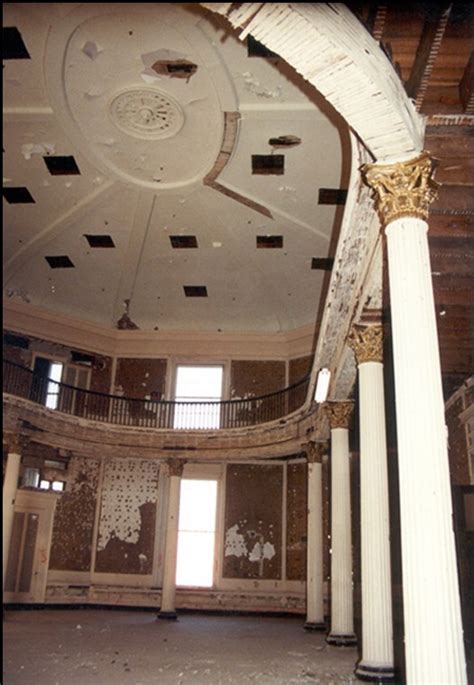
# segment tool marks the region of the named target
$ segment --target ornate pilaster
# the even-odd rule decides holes
[[[306,595],[306,621],[304,625],[305,630],[325,630],[324,613],[323,557],[323,516],[322,487],[322,463],[323,455],[327,453],[328,446],[326,442],[316,442],[312,441],[304,445],[308,467],[308,497],[307,520],[307,562]]]
[[[169,469],[169,475],[174,476],[181,477],[182,475],[185,463],[185,460],[181,459],[171,458],[166,461]]]
[[[360,472],[361,554],[362,626],[362,654],[355,671],[356,676],[364,681],[386,682],[394,680],[393,642],[389,524],[388,477],[385,420],[384,384],[382,363],[383,351],[383,336],[382,325],[362,326],[353,326],[348,342],[354,351],[358,363],[359,379]]]
[[[326,639],[329,644],[341,646],[356,644],[356,638],[354,631],[353,610],[352,551],[351,518],[349,443],[349,429],[354,403],[350,401],[329,402],[325,405],[331,429],[331,549],[331,629]]]
[[[437,330],[426,222],[429,206],[435,197],[437,184],[432,180],[433,165],[426,152],[411,161],[386,166],[367,165],[363,170],[366,181],[376,191],[378,211],[386,228],[395,384],[402,555],[406,669],[407,683],[457,683],[461,685],[467,682],[452,514],[451,491]]]
[[[434,163],[427,152],[424,152],[414,159],[389,165],[366,164],[362,168],[362,173],[368,185],[374,189],[376,196],[376,208],[384,225],[403,217],[417,218],[427,220],[430,205],[436,198],[439,185],[432,177],[434,170]]]
[[[383,362],[383,331],[382,326],[376,325],[365,326],[356,324],[353,327],[348,338],[348,343],[353,350],[357,361],[359,365],[366,362]]]
[[[160,611],[158,617],[162,619],[177,619],[176,609],[175,611],[176,577],[179,513],[181,478],[185,463],[184,459],[169,458],[167,462],[169,470],[169,489],[166,536],[165,545],[163,579]]]

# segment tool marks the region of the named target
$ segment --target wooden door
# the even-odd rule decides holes
[[[54,510],[58,496],[52,493],[24,491],[19,490],[16,497],[13,523],[5,581],[4,596],[4,603],[42,603],[45,599],[47,576]]]

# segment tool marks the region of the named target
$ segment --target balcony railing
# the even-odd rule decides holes
[[[14,396],[21,397],[54,410],[79,417],[119,425],[182,430],[187,429],[211,430],[248,427],[280,419],[300,408],[305,401],[308,389],[309,375],[295,384],[276,392],[262,396],[243,399],[216,401],[186,401],[146,400],[106,394],[74,387],[34,373],[30,369],[3,359],[3,391]]]

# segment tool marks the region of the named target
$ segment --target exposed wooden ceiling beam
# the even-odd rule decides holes
[[[452,4],[440,3],[439,5],[433,4],[432,7],[433,11],[430,17],[425,22],[412,69],[406,87],[407,95],[415,101],[417,110],[419,111],[423,102],[435,60],[439,52],[440,46],[449,17]]]

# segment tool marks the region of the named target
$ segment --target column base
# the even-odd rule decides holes
[[[325,623],[323,622],[310,622],[306,621],[303,627],[305,631],[325,631],[327,627]]]
[[[171,620],[177,620],[177,615],[175,611],[160,611],[157,616],[158,619]]]
[[[331,645],[338,646],[353,646],[357,644],[357,638],[354,633],[346,634],[334,634],[330,633],[326,638],[326,642]]]
[[[362,681],[379,683],[394,682],[395,678],[395,675],[393,667],[376,667],[368,664],[358,663],[354,672],[357,678]]]

